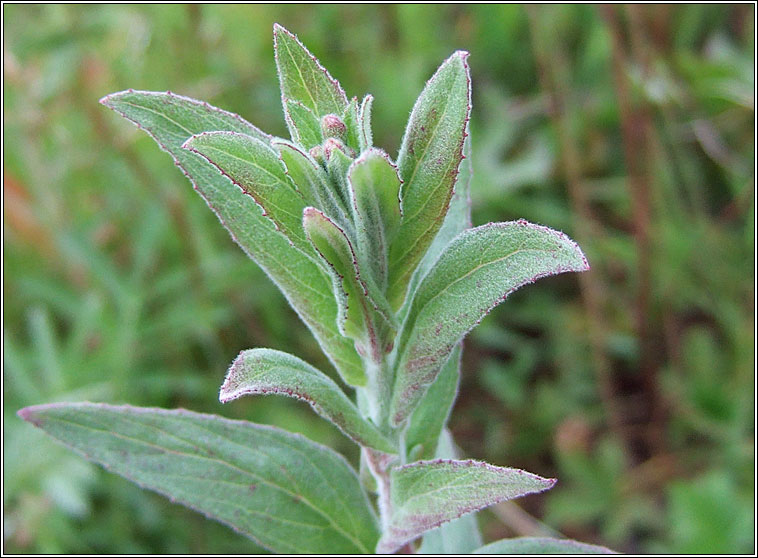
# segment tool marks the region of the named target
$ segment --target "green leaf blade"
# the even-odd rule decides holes
[[[254,200],[262,208],[264,213],[289,240],[305,253],[309,254],[310,248],[302,227],[302,212],[306,205],[302,196],[297,192],[288,178],[280,160],[275,151],[261,141],[246,135],[233,132],[213,131],[194,135],[183,144],[183,148],[201,156]]]
[[[403,221],[390,253],[390,279],[389,298],[394,309],[400,308],[405,299],[410,279],[444,221],[449,205],[463,155],[463,147],[471,105],[470,78],[466,52],[458,51],[445,61],[426,85],[413,108],[402,143],[397,161],[403,183],[402,192]]]
[[[393,424],[399,425],[407,418],[430,383],[434,380],[455,346],[476,324],[513,291],[524,285],[546,276],[571,271],[584,271],[590,268],[580,248],[563,233],[521,220],[507,223],[492,223],[465,231],[449,244],[418,288],[405,323],[398,348],[399,362],[391,408]]]
[[[271,427],[178,410],[151,409],[87,403],[43,405],[21,409],[20,416],[89,459],[145,488],[155,491],[230,526],[275,552],[299,553],[366,552],[371,550],[378,536],[375,516],[353,470],[340,455],[303,437]],[[298,529],[299,537],[292,537],[292,529]]]
[[[291,99],[283,98],[285,119],[292,141],[308,150],[322,143],[323,137],[319,118],[307,107],[300,102]]]
[[[453,458],[458,456],[452,455],[444,455],[438,451],[438,445],[451,412],[457,394],[460,381],[460,363],[462,352],[462,343],[458,343],[437,377],[421,399],[410,417],[408,427],[405,434],[406,449],[411,460],[430,459],[436,457]]]
[[[484,546],[473,551],[472,554],[488,554],[511,555],[527,554],[531,555],[540,554],[616,554],[616,552],[601,546],[588,544],[566,539],[543,538],[533,537],[520,537],[511,539],[503,539]]]
[[[254,200],[211,166],[200,156],[180,147],[192,136],[207,131],[223,130],[245,134],[266,142],[271,138],[238,116],[205,103],[171,93],[152,92],[128,90],[103,97],[101,103],[119,114],[151,136],[161,148],[169,154],[244,252],[259,265],[281,290],[288,301],[313,333],[322,349],[347,383],[351,385],[364,385],[366,380],[361,360],[350,341],[339,333],[336,323],[338,308],[332,292],[331,280],[327,272],[313,265],[313,259],[293,246],[261,212]]]
[[[335,296],[340,303],[339,325],[344,335],[356,341],[356,347],[361,355],[379,363],[383,355],[392,349],[386,342],[388,331],[392,329],[391,314],[382,305],[381,295],[369,278],[362,276],[355,250],[344,230],[322,212],[309,206],[304,212],[303,221],[305,230],[314,247],[328,265],[332,273]]]
[[[425,533],[421,545],[418,550],[418,554],[468,554],[482,546],[483,542],[479,529],[476,514],[468,514],[455,519]],[[452,439],[450,432],[446,428],[441,434],[437,448],[437,458],[457,459],[459,452]]]
[[[348,104],[347,98],[341,86],[303,45],[296,36],[279,25],[274,24],[274,45],[275,57],[283,99],[290,99],[298,101],[308,108],[319,118],[329,114],[342,114]]]
[[[321,416],[336,425],[341,431],[358,444],[388,453],[396,452],[394,445],[371,424],[362,418],[358,409],[347,397],[337,384],[322,372],[298,358],[284,352],[268,349],[254,349],[241,352],[232,364],[220,391],[219,399],[223,404],[248,394],[279,394],[304,400]]]
[[[277,150],[288,175],[299,190],[307,205],[320,208],[331,218],[344,226],[350,223],[346,209],[338,195],[329,185],[329,180],[323,168],[307,153],[298,146],[284,140],[275,139],[271,142],[273,147]]]
[[[356,270],[357,261],[354,250],[344,230],[317,208],[307,207],[303,215],[303,224],[307,235],[316,250],[330,267],[332,274],[335,296],[339,302],[340,308],[338,323],[342,334],[362,343],[365,330],[364,319],[368,311],[366,302],[361,295],[360,279]]]
[[[360,129],[359,138],[359,143],[360,151],[363,152],[373,146],[373,136],[371,124],[371,114],[373,102],[373,96],[369,94],[364,97],[359,110],[359,125]]]
[[[371,270],[378,287],[384,291],[387,285],[389,245],[397,229],[401,219],[399,196],[401,181],[396,168],[390,160],[388,155],[380,150],[372,148],[362,153],[360,157],[353,162],[348,172],[348,186],[353,207],[354,220],[360,249],[359,253],[365,257],[361,263],[367,268]]]
[[[433,461],[421,461],[393,469],[391,473],[391,516],[389,525],[385,530],[377,548],[378,552],[393,552],[425,532],[464,515],[503,501],[549,489],[555,484],[555,479],[547,479],[516,469],[497,467],[481,462],[440,459]]]

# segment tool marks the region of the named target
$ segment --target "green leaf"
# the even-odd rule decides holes
[[[319,119],[308,107],[297,101],[284,98],[283,101],[285,120],[289,130],[292,141],[308,150],[322,143],[323,139],[321,127]]]
[[[360,128],[359,141],[360,151],[362,152],[372,147],[373,139],[371,124],[371,110],[373,102],[373,96],[369,94],[364,97],[359,110],[359,124]]]
[[[455,348],[434,382],[430,386],[412,413],[405,434],[406,450],[411,460],[428,459],[435,457],[443,457],[452,458],[457,456],[439,454],[437,448],[441,433],[446,425],[454,402],[457,395],[460,376],[460,362],[462,351],[461,342]]]
[[[464,158],[459,167],[459,173],[449,208],[442,226],[429,247],[412,279],[408,298],[412,297],[418,284],[432,267],[446,247],[458,234],[471,227],[471,213],[470,184],[472,173],[472,168],[470,155],[471,147],[470,138],[467,136],[464,142]]]
[[[499,540],[474,550],[472,554],[498,554],[503,555],[526,554],[613,554],[617,553],[605,547],[581,543],[573,540],[546,538],[520,537],[522,538],[505,539]]]
[[[359,110],[357,98],[353,97],[350,102],[343,115],[342,119],[346,127],[346,137],[345,139],[346,145],[357,153],[360,153],[363,149],[360,137],[362,132],[361,127],[361,123],[359,117]]]
[[[345,207],[350,207],[350,197],[347,179],[347,173],[353,161],[345,151],[348,149],[341,141],[332,138],[326,140],[323,146],[327,172],[330,178],[330,183],[333,189],[338,195]],[[352,229],[352,221],[349,228]]]
[[[398,425],[406,419],[430,383],[434,381],[456,344],[493,308],[519,287],[543,277],[568,271],[583,271],[589,268],[585,257],[577,245],[564,234],[545,227],[521,220],[507,223],[492,223],[465,231],[450,243],[418,288],[405,323],[398,348],[399,361],[391,408],[393,424]]]
[[[482,462],[439,459],[434,461],[421,461],[391,469],[390,520],[377,547],[377,552],[393,552],[425,532],[454,519],[497,503],[551,488],[555,482],[521,470],[493,466]]]
[[[244,133],[267,143],[269,137],[238,116],[213,107],[205,103],[170,93],[144,92],[129,90],[104,97],[101,102],[147,132],[173,159],[242,249],[261,267],[280,289],[301,318],[311,330],[322,349],[349,385],[364,385],[366,380],[361,360],[350,341],[339,333],[336,322],[338,310],[328,273],[314,263],[311,257],[293,246],[260,211],[253,199],[220,174],[201,157],[180,147],[188,138],[203,131],[222,130]]]
[[[387,282],[388,248],[400,222],[399,192],[401,184],[396,168],[390,160],[388,155],[381,150],[372,148],[364,152],[351,166],[348,172],[348,186],[351,198],[359,249],[359,256],[363,256],[361,264],[371,271],[378,287],[384,292]]]
[[[223,404],[248,394],[279,394],[300,399],[310,404],[317,414],[333,423],[344,433],[358,444],[392,454],[397,451],[393,444],[370,423],[364,420],[356,407],[333,380],[317,369],[293,355],[274,350],[261,348],[243,351],[231,365],[218,397]]]
[[[422,544],[416,553],[423,554],[468,554],[483,544],[477,521],[476,514],[468,514],[424,533]],[[440,458],[454,459],[458,458],[458,451],[448,430],[444,430],[439,438],[439,442],[436,456]]]
[[[470,112],[470,79],[466,52],[458,51],[443,63],[427,84],[413,108],[401,146],[397,161],[403,183],[401,194],[403,215],[402,224],[390,251],[390,275],[389,298],[393,308],[401,308],[412,275],[441,226],[447,212],[461,161],[466,128]]]
[[[303,437],[272,427],[180,410],[153,409],[85,403],[29,406],[19,412],[20,416],[89,459],[134,482],[228,525],[272,551],[284,553],[363,553],[372,551],[378,537],[376,517],[354,471],[340,455]]]
[[[334,291],[340,305],[339,326],[344,335],[355,340],[360,354],[371,357],[374,362],[380,362],[382,355],[392,349],[384,345],[388,316],[381,316],[373,310],[378,310],[377,302],[371,299],[367,279],[361,276],[353,247],[345,232],[322,212],[309,206],[304,212],[303,221],[307,235],[317,251],[325,260],[332,272]]]
[[[312,111],[319,119],[328,114],[342,114],[348,103],[346,95],[340,85],[294,35],[276,23],[274,29],[274,49],[281,90],[283,99],[290,99],[298,101]]]
[[[193,136],[184,143],[183,147],[191,152],[199,154],[259,204],[265,214],[288,239],[307,255],[311,249],[302,227],[302,212],[306,205],[302,195],[293,187],[277,154],[269,145],[247,135],[234,132],[216,131],[201,133]]]
[[[307,205],[320,208],[332,219],[344,227],[351,222],[346,208],[341,199],[330,186],[328,177],[324,169],[307,153],[298,146],[281,139],[275,139],[270,143],[278,151],[287,173],[305,200]]]

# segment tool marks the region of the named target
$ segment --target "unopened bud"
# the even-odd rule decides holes
[[[324,142],[323,147],[323,155],[325,160],[329,161],[331,157],[335,150],[340,150],[343,154],[347,155],[347,150],[345,145],[338,139],[332,138],[330,137]]]
[[[323,164],[324,160],[324,151],[321,145],[317,145],[309,150],[309,154],[318,164]]]
[[[336,138],[345,141],[347,134],[347,128],[343,121],[335,114],[326,114],[321,120],[321,127],[324,138]]]

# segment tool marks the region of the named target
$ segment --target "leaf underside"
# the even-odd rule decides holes
[[[272,551],[284,553],[368,553],[374,548],[378,535],[375,515],[354,471],[340,455],[299,435],[291,434],[277,428],[179,410],[152,409],[87,403],[41,405],[20,410],[20,416],[89,459],[134,482],[228,525]]]

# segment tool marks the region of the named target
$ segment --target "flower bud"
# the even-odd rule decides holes
[[[321,127],[324,139],[332,138],[336,138],[345,142],[347,134],[347,128],[343,121],[335,114],[326,114],[321,120]]]
[[[346,146],[339,139],[331,138],[327,138],[323,145],[323,155],[325,160],[329,161],[334,151],[337,150],[342,151],[343,154],[348,155]]]
[[[321,145],[317,145],[309,150],[309,155],[319,164],[324,164],[324,151]]]

